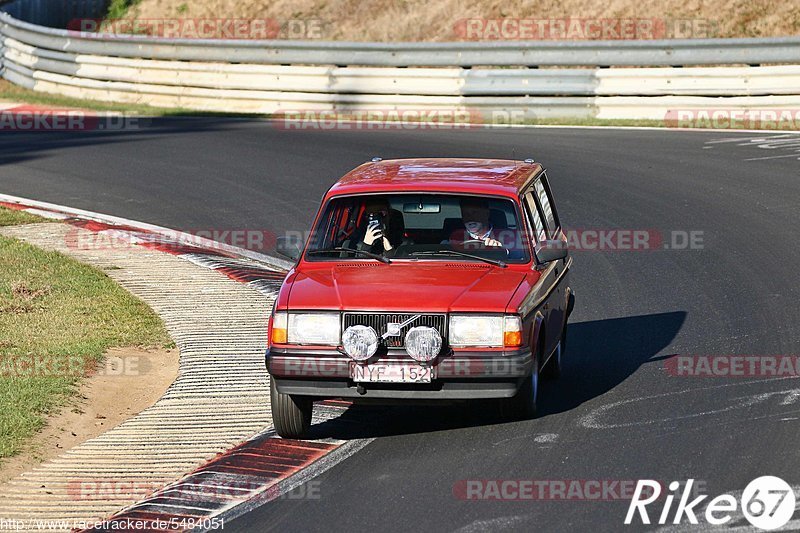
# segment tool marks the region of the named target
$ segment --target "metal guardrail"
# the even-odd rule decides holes
[[[794,94],[800,86],[800,66],[740,67],[713,69],[692,67],[680,69],[665,68],[611,69],[469,69],[447,68],[377,68],[267,65],[149,60],[89,55],[40,49],[5,37],[5,56],[10,65],[62,75],[109,82],[126,82],[134,80],[140,84],[233,90],[268,91],[343,94],[454,96],[537,96],[558,95],[591,96],[682,95],[715,96]]]
[[[290,64],[446,67],[499,66],[679,66],[695,65],[800,63],[800,38],[663,40],[637,41],[529,42],[369,43],[271,40],[267,41],[162,39],[142,36],[127,36],[95,35],[43,27],[17,20],[6,14],[0,14],[0,24],[5,35],[38,47],[82,54],[98,54],[111,56],[190,61],[211,61],[264,64]]]
[[[515,112],[515,118],[579,117],[663,119],[669,110],[716,107],[740,109],[765,109],[800,105],[800,38],[647,41],[499,43],[356,43],[299,41],[172,40],[144,37],[85,34],[33,25],[0,12],[0,55],[3,78],[34,90],[107,101],[204,110],[261,113],[306,110],[468,110],[472,114],[496,116],[506,112]],[[670,68],[674,65],[760,64],[764,63],[791,63],[778,65]],[[529,68],[525,65],[580,67],[594,68]],[[607,65],[640,67],[636,68],[601,68]]]

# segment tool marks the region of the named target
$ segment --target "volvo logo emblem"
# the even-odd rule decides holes
[[[409,325],[419,319],[421,315],[414,315],[405,321],[401,323],[387,323],[386,328],[386,332],[382,335],[382,339],[386,339],[389,337],[396,337],[400,336],[403,328]]]

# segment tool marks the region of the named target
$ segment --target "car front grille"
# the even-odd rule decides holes
[[[447,322],[445,314],[388,313],[359,313],[345,312],[344,316],[343,325],[344,330],[353,325],[363,325],[371,327],[376,331],[379,337],[386,333],[388,323],[394,323],[401,324],[413,317],[419,317],[401,329],[400,335],[387,337],[383,343],[390,348],[403,347],[406,333],[413,327],[424,326],[435,328],[442,337],[444,345],[447,341],[447,335],[446,326]]]

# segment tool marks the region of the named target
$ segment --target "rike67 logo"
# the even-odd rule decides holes
[[[686,521],[691,524],[699,524],[698,516],[705,519],[706,523],[713,526],[728,524],[735,517],[743,516],[753,526],[762,530],[773,530],[784,527],[791,520],[795,510],[796,498],[793,488],[781,478],[770,476],[762,476],[750,482],[741,494],[739,500],[732,494],[722,494],[706,502],[708,495],[701,495],[691,500],[694,480],[690,479],[684,484],[674,481],[668,485],[669,493],[662,495],[662,485],[656,480],[639,480],[629,507],[624,524],[629,525],[635,522],[637,515],[642,524],[651,524],[651,517],[648,512],[648,506],[658,501],[653,507],[659,507],[663,495],[663,507],[650,510],[658,512],[653,518],[657,524],[664,525],[668,523],[680,524]],[[683,487],[682,494],[677,493]]]

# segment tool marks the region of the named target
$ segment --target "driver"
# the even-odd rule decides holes
[[[447,244],[468,248],[475,245],[493,248],[503,246],[494,234],[494,229],[490,223],[490,208],[487,200],[479,198],[463,198],[460,203],[462,218],[464,229],[453,232]]]

